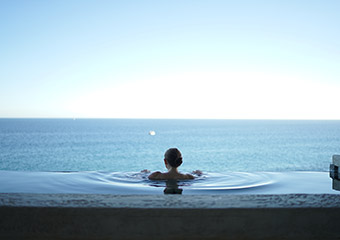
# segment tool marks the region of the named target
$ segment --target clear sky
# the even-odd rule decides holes
[[[0,117],[151,118],[211,118],[234,119],[340,119],[340,0],[284,0],[244,0],[236,1],[196,0],[150,1],[58,0],[54,1],[36,0],[5,0],[0,2]]]

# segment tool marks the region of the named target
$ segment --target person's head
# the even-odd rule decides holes
[[[164,157],[165,164],[171,166],[169,167],[175,168],[179,167],[182,163],[182,156],[180,151],[176,148],[170,148],[165,152]]]

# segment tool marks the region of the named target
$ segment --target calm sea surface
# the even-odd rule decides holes
[[[183,155],[183,164],[179,170],[188,171],[199,169],[205,172],[257,172],[261,171],[274,172],[301,171],[328,171],[331,158],[333,154],[340,154],[340,121],[246,120],[162,120],[98,119],[0,119],[0,170],[17,171],[97,171],[120,172],[137,172],[143,169],[156,170],[165,170],[162,159],[165,151],[172,146],[180,149]],[[149,131],[155,131],[156,135],[150,135]]]

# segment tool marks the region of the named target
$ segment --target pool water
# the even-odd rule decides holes
[[[119,195],[150,194],[177,193],[193,195],[216,194],[291,194],[295,193],[320,194],[339,194],[340,192],[332,189],[332,180],[327,172],[261,172],[249,173],[245,172],[213,173],[209,172],[202,175],[193,180],[177,181],[152,181],[147,178],[148,173],[136,172],[100,172],[96,171],[86,172],[31,172],[9,171],[0,171],[0,189],[0,193],[64,193],[87,194],[112,194]]]

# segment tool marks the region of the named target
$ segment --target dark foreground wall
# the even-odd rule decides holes
[[[74,195],[0,194],[0,239],[301,239],[340,239],[340,199],[338,195],[246,195],[204,196],[125,196],[103,195]]]

